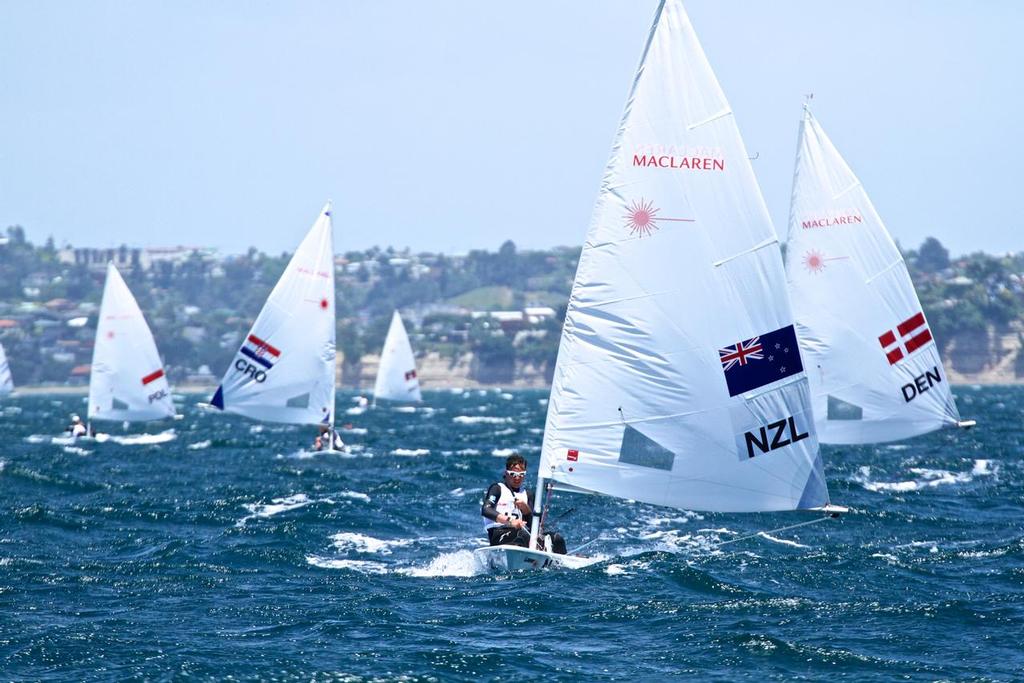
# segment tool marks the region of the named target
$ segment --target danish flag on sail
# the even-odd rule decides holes
[[[281,352],[273,346],[252,334],[250,334],[241,348],[239,352],[268,369],[272,368],[274,363],[279,359]]]
[[[932,336],[922,312],[919,312],[897,325],[896,331],[899,335],[898,338],[891,329],[879,336],[879,342],[891,366],[898,362],[908,355],[932,341]]]

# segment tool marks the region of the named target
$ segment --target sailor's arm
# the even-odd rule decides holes
[[[496,482],[487,489],[481,510],[481,515],[486,518],[500,524],[507,524],[510,520],[508,516],[504,514],[499,514],[495,506],[501,495],[501,488]]]

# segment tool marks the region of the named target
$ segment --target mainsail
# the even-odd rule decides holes
[[[810,407],[810,396],[787,298],[783,265],[776,236],[731,110],[680,2],[669,0],[660,4],[612,149],[571,292],[550,397],[538,478],[551,478],[563,488],[602,493],[662,505],[710,511],[758,511],[820,508],[830,504]]]
[[[396,309],[393,315],[382,351],[374,388],[374,401],[380,399],[396,401],[419,402],[422,398],[413,354],[409,339],[400,315]]]
[[[0,395],[8,394],[12,392],[14,388],[12,377],[4,348],[0,343]]]
[[[861,184],[806,106],[799,137],[787,247],[787,276],[800,343],[809,376],[815,417],[821,442],[847,444],[882,442],[905,438],[957,424],[960,418],[931,332],[902,257]]]
[[[135,299],[115,266],[109,262],[100,308],[91,367],[88,403],[88,420],[142,421],[173,417],[175,412],[166,376],[151,332]]]
[[[293,256],[237,352],[211,402],[216,408],[259,420],[297,424],[324,424],[333,426],[335,393],[335,300],[332,223],[329,202],[324,208]]]

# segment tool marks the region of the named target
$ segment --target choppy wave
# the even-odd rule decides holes
[[[1024,388],[975,391],[971,412],[987,416],[983,429],[938,432],[895,445],[824,447],[823,458],[831,499],[852,509],[840,518],[800,527],[813,513],[695,513],[611,498],[555,492],[547,521],[592,565],[575,570],[511,576],[484,570],[473,553],[486,542],[479,513],[481,493],[500,475],[502,456],[510,452],[536,453],[542,441],[546,401],[543,392],[492,391],[426,392],[424,409],[410,416],[379,408],[347,419],[353,457],[307,453],[309,428],[252,423],[231,415],[199,411],[187,400],[173,440],[154,445],[78,440],[55,444],[51,430],[81,408],[81,397],[18,399],[25,411],[0,421],[5,447],[1,457],[0,566],[7,571],[2,593],[32,624],[6,633],[0,668],[11,680],[80,679],[86,663],[99,662],[114,678],[331,680],[343,661],[347,680],[387,678],[477,680],[496,670],[515,678],[672,680],[684,672],[716,681],[760,676],[770,680],[1017,679],[1024,655],[989,644],[1017,642],[1022,621],[1007,607],[1024,601],[1019,565],[1024,548],[1017,503],[1024,481],[1020,432]],[[511,657],[494,629],[509,629],[532,646]],[[949,633],[974,633],[982,622],[991,640],[948,638]],[[529,456],[531,491],[538,462]],[[337,410],[354,404],[343,392]]]

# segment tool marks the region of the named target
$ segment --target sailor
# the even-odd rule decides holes
[[[64,430],[73,437],[88,436],[88,431],[86,427],[82,422],[80,417],[76,414],[71,414],[71,424]]]
[[[314,441],[314,450],[336,450],[340,451],[344,449],[345,444],[337,430],[333,430],[326,424],[321,423],[318,427],[318,433]]]
[[[492,484],[487,490],[481,510],[490,545],[514,545],[528,548],[530,541],[530,526],[532,518],[533,495],[524,487],[527,463],[520,454],[512,454],[506,460],[503,480]],[[551,550],[556,553],[565,554],[566,550],[565,542],[560,534],[554,533],[546,536],[550,541]],[[544,542],[539,542],[537,547],[544,549]]]

